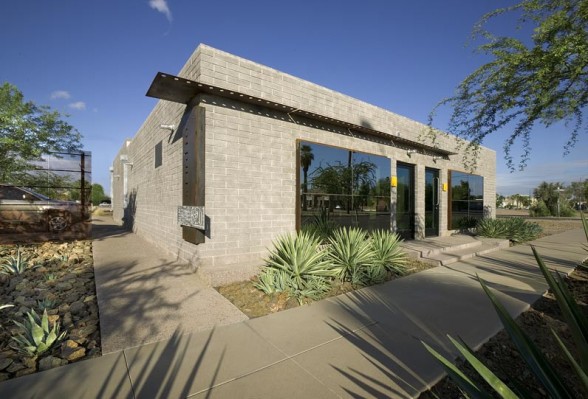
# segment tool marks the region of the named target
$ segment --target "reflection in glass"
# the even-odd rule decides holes
[[[457,229],[469,225],[471,221],[483,218],[483,194],[484,188],[483,181],[483,177],[481,176],[454,171],[450,171],[451,193],[450,191],[451,205],[451,210],[449,224],[452,229]]]
[[[411,165],[398,163],[397,168],[397,206],[396,211],[397,231],[399,235],[405,239],[410,239],[414,238],[414,199],[413,195],[414,187],[414,167]]]
[[[439,217],[439,206],[440,202],[439,193],[439,171],[435,169],[427,168],[425,170],[425,236],[437,236],[439,233],[438,227]]]
[[[301,225],[308,223],[323,210],[328,211],[330,219],[338,225],[345,226],[357,226],[369,230],[390,228],[390,160],[384,157],[306,142],[300,142],[300,185],[299,190],[301,197]]]

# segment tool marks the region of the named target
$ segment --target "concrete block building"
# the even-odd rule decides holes
[[[177,75],[158,72],[146,95],[160,99],[134,137],[126,140],[113,162],[111,173],[114,218],[160,248],[191,264],[212,285],[245,279],[255,274],[275,237],[300,229],[321,215],[340,225],[397,231],[405,240],[449,234],[469,225],[473,219],[495,216],[495,151],[480,147],[476,171],[464,170],[457,137],[440,133],[434,145],[420,139],[427,129],[425,125],[326,88],[205,45],[200,45]]]

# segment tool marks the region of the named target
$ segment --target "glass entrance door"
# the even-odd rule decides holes
[[[397,193],[396,214],[397,232],[403,239],[414,239],[414,229],[415,225],[414,214],[414,165],[398,163],[397,166]]]
[[[425,168],[425,236],[429,237],[432,236],[438,236],[439,232],[439,189],[439,171],[436,169]]]

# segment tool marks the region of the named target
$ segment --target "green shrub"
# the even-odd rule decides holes
[[[559,212],[559,216],[562,217],[572,217],[576,215],[576,213],[569,205],[565,204],[566,205],[561,206]]]
[[[379,269],[384,269],[382,265],[376,265],[374,261],[374,253],[372,250],[371,243],[365,231],[359,228],[339,228],[333,232],[332,236],[329,240],[329,247],[327,255],[337,273],[337,277],[343,281],[349,281],[354,285],[366,285],[370,283],[370,276],[376,276],[380,275]],[[366,269],[369,265],[376,269],[368,273]]]
[[[507,219],[494,219],[486,218],[481,220],[480,220],[477,226],[477,234],[481,236],[492,238],[506,238],[508,230],[505,221]]]
[[[540,234],[542,232],[542,228],[536,223],[528,222],[521,218],[512,218],[510,219],[506,219],[507,223],[506,224],[508,230],[506,238],[515,243],[520,243],[533,240],[537,238]]]
[[[388,231],[379,230],[371,233],[371,247],[373,252],[374,262],[376,264],[382,265],[385,269],[395,274],[400,275],[405,274],[407,258],[405,253],[400,245],[401,239],[396,233],[392,233]]]
[[[515,243],[530,241],[537,238],[543,230],[537,223],[528,222],[521,218],[508,218],[506,219],[483,219],[478,223],[477,234],[484,237],[509,239],[511,241]]]
[[[335,274],[329,262],[325,257],[324,251],[319,248],[321,242],[319,238],[307,232],[281,236],[275,242],[264,267],[259,276],[259,281],[254,285],[259,289],[268,294],[276,292],[286,292],[291,296],[296,298],[301,302],[304,297],[319,298],[330,289],[330,280]]]
[[[530,216],[535,217],[545,217],[552,216],[551,212],[544,201],[543,200],[539,200],[536,204],[530,208]]]
[[[49,327],[48,315],[46,309],[41,319],[33,309],[27,315],[27,319],[22,323],[16,321],[12,321],[24,331],[11,338],[17,343],[14,349],[27,356],[37,356],[47,351],[55,344],[61,341],[66,335],[65,331],[60,333],[60,326],[58,322],[54,322],[52,330]]]

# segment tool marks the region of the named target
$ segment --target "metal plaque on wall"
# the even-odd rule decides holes
[[[205,211],[203,206],[179,206],[177,215],[178,223],[182,226],[192,227],[201,230],[205,230]]]

